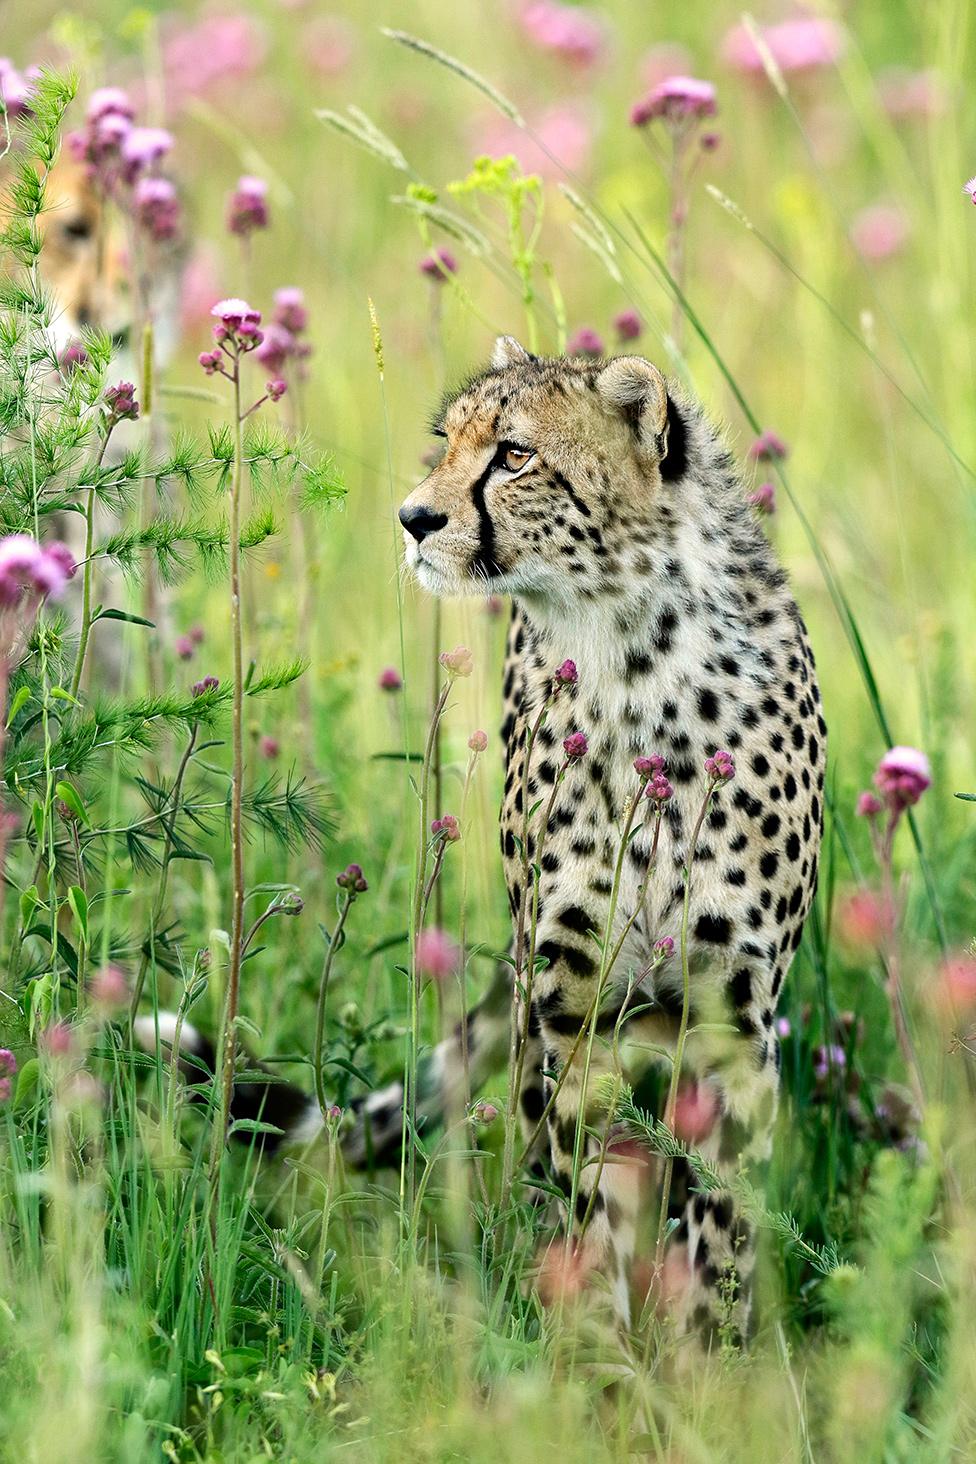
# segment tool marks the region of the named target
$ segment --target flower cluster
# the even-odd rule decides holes
[[[394,666],[383,668],[377,680],[378,687],[385,692],[394,693],[402,689],[403,681],[399,672]]]
[[[757,437],[750,446],[748,453],[750,459],[762,462],[785,459],[788,455],[788,447],[776,433],[770,430],[765,430]]]
[[[567,342],[566,347],[566,354],[572,356],[580,356],[595,360],[604,354],[604,343],[602,337],[595,329],[585,326],[577,329]]]
[[[772,515],[775,511],[775,491],[774,486],[770,481],[762,484],[748,496],[748,500],[757,510],[761,515]]]
[[[0,608],[10,608],[18,605],[26,598],[38,601],[48,597],[57,598],[63,591],[67,582],[76,574],[77,565],[67,545],[57,542],[43,546],[27,535],[15,534],[0,539]]]
[[[638,339],[642,332],[643,325],[638,312],[630,307],[619,312],[614,318],[612,322],[618,338],[621,343],[630,342]]]
[[[339,888],[347,891],[350,897],[368,890],[368,884],[359,865],[351,862],[346,869],[336,876],[336,883]]]
[[[453,651],[440,653],[438,659],[440,664],[452,678],[471,676],[473,669],[473,656],[471,651],[466,647],[459,645]]]
[[[133,383],[123,381],[106,389],[103,399],[107,410],[107,421],[111,426],[122,420],[136,420],[139,415],[139,406],[135,399],[136,388]]]
[[[444,931],[437,927],[429,927],[418,935],[415,946],[415,961],[417,972],[437,980],[444,980],[458,971],[460,964],[460,952],[456,944]]]
[[[32,81],[36,79],[37,71],[32,67],[25,73],[19,72],[8,57],[0,57],[0,94],[9,116],[14,118],[28,114],[31,110]]]
[[[567,659],[556,669],[553,679],[553,690],[557,691],[564,686],[575,685],[578,681],[578,671],[574,661]]]
[[[645,781],[644,794],[648,799],[661,805],[673,797],[673,788],[664,773],[665,759],[659,754],[652,754],[648,756],[640,756],[634,760],[634,767],[640,778]]]
[[[727,750],[717,750],[714,754],[706,759],[704,764],[705,770],[716,782],[729,782],[735,777],[735,769],[733,757]]]
[[[445,813],[439,818],[434,819],[431,824],[431,833],[436,836],[441,836],[445,842],[455,842],[460,840],[461,834],[457,818],[449,813]]]
[[[194,683],[191,688],[191,693],[194,698],[200,697],[208,692],[215,691],[219,688],[219,679],[211,675],[209,675]]]
[[[105,87],[94,92],[89,103],[84,128],[68,134],[67,143],[74,158],[82,164],[91,183],[103,197],[111,198],[131,216],[149,239],[159,242],[175,239],[180,230],[180,207],[175,188],[168,180],[154,175],[154,171],[173,148],[174,138],[167,129],[136,125],[134,105],[126,92],[118,87]]]
[[[826,17],[797,15],[761,29],[762,40],[775,64],[782,72],[798,72],[833,65],[844,51],[844,32],[836,21]],[[764,57],[750,30],[745,25],[738,25],[728,32],[723,43],[723,59],[743,72],[762,74],[766,68]]]
[[[631,124],[641,128],[657,118],[673,128],[716,115],[717,108],[715,88],[711,83],[687,76],[669,76],[654,86],[647,96],[633,106],[630,115]]]
[[[672,936],[665,936],[656,941],[653,948],[653,954],[656,960],[662,962],[672,957],[675,949],[675,942]]]
[[[219,322],[213,328],[213,336],[217,349],[199,354],[198,362],[207,375],[220,374],[230,376],[223,363],[223,355],[233,361],[236,357],[258,349],[265,337],[260,329],[261,313],[240,298],[228,298],[217,303],[210,312]]]
[[[229,198],[227,208],[227,227],[230,232],[245,238],[257,229],[268,228],[270,220],[267,199],[268,185],[260,178],[247,175],[239,178],[236,186]]]
[[[488,738],[485,731],[478,729],[472,733],[468,740],[468,748],[475,753],[482,753],[487,749],[488,743]]]
[[[308,314],[302,290],[288,285],[275,291],[272,317],[264,333],[264,338],[255,354],[255,359],[276,377],[282,377],[291,361],[299,362],[299,376],[304,374],[303,363],[312,352],[311,344],[301,338],[308,325]]]

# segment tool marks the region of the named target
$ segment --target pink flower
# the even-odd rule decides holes
[[[473,1105],[469,1115],[477,1122],[486,1125],[492,1124],[499,1114],[498,1106],[484,1100],[480,1100]]]
[[[613,322],[618,338],[622,342],[630,341],[638,339],[642,332],[642,323],[640,317],[634,309],[625,309],[615,316]]]
[[[681,1083],[677,1094],[674,1116],[674,1132],[679,1139],[691,1146],[697,1145],[711,1133],[719,1113],[719,1103],[714,1088],[708,1084],[695,1080]]]
[[[202,644],[205,638],[205,632],[203,626],[198,623],[191,626],[187,634],[194,645],[198,645]]]
[[[920,751],[910,747],[898,746],[891,749],[882,757],[873,780],[889,808],[896,813],[918,802],[922,794],[931,785],[931,770],[927,757]]]
[[[598,358],[604,354],[604,343],[598,332],[591,328],[586,326],[578,328],[566,343],[566,354],[570,356],[583,356],[593,358]]]
[[[267,183],[259,178],[247,175],[240,177],[228,201],[227,212],[227,227],[231,233],[246,237],[256,229],[268,227],[270,221],[267,200]]]
[[[890,927],[891,922],[883,899],[872,890],[854,890],[839,901],[836,909],[835,920],[838,932],[843,942],[854,951],[875,951],[882,943]]]
[[[181,660],[188,660],[193,658],[195,646],[189,636],[184,635],[177,638],[175,644],[174,648],[177,655]]]
[[[882,812],[883,805],[880,799],[871,791],[867,790],[859,794],[856,804],[855,813],[861,817],[873,817]]]
[[[94,123],[109,114],[115,114],[131,120],[135,115],[135,108],[127,93],[122,88],[109,86],[97,89],[91,94],[86,113],[87,121]]]
[[[477,730],[471,734],[468,740],[468,746],[471,751],[477,753],[482,753],[487,749],[488,743],[488,738],[486,732],[482,730]]]
[[[163,44],[163,62],[167,98],[173,106],[180,106],[188,97],[204,95],[223,79],[248,77],[258,70],[265,58],[267,46],[263,33],[254,20],[243,14],[219,14],[208,16],[197,23],[172,31]]]
[[[17,606],[25,596],[57,598],[63,591],[68,580],[73,577],[77,566],[69,550],[64,544],[41,545],[27,535],[15,534],[0,539],[0,608]]]
[[[287,383],[282,379],[279,378],[270,380],[266,384],[266,392],[269,399],[272,403],[278,402],[287,390]]]
[[[179,236],[181,217],[179,200],[174,185],[166,179],[155,177],[143,177],[138,180],[133,191],[133,210],[137,222],[150,238],[157,242],[171,240]]]
[[[75,1048],[73,1029],[65,1022],[59,1021],[48,1026],[40,1035],[39,1045],[50,1057],[63,1057],[70,1056]]]
[[[383,669],[378,678],[377,684],[381,690],[391,693],[398,692],[403,687],[403,680],[398,670],[391,666]]]
[[[435,819],[431,822],[431,834],[442,836],[445,842],[458,842],[462,836],[457,818],[449,812]]]
[[[355,33],[352,27],[343,17],[331,15],[316,18],[304,26],[301,35],[301,55],[305,62],[316,71],[325,76],[333,76],[346,69],[354,54]]]
[[[704,764],[705,770],[716,782],[729,782],[735,777],[735,767],[733,757],[727,750],[717,750],[714,754],[706,759]]]
[[[117,965],[109,964],[100,968],[93,977],[91,983],[91,997],[97,1005],[108,1010],[118,1009],[126,1005],[130,998],[130,988],[125,974]]]
[[[634,759],[633,766],[640,777],[645,778],[663,773],[665,765],[665,758],[660,754],[655,753],[647,756],[639,756]]]
[[[296,343],[294,337],[290,331],[280,324],[273,322],[264,329],[264,338],[255,351],[255,358],[269,371],[280,372],[290,358],[294,355]]]
[[[225,328],[230,331],[237,331],[244,323],[256,325],[261,322],[261,312],[250,307],[247,302],[239,298],[231,297],[220,301],[212,307],[210,314],[220,320]]]
[[[418,973],[438,981],[447,979],[458,971],[460,964],[460,952],[456,944],[444,931],[437,927],[429,927],[421,932],[417,938],[415,948],[415,962]]]
[[[714,116],[717,110],[715,87],[711,83],[687,76],[670,76],[659,82],[646,97],[632,107],[630,117],[632,125],[640,127],[655,119],[661,119],[672,124]]]
[[[194,683],[191,688],[191,695],[195,698],[217,690],[220,684],[218,678],[209,675]]]
[[[131,127],[122,138],[120,152],[127,181],[132,182],[142,173],[158,163],[174,146],[174,139],[171,133],[160,127]]]
[[[571,734],[563,740],[563,747],[566,758],[569,762],[578,761],[588,753],[588,740],[584,733],[578,731]]]
[[[7,57],[2,57],[0,61],[0,94],[11,118],[21,116],[30,111],[33,88],[32,82],[17,70]]]
[[[947,99],[944,82],[939,73],[933,69],[915,72],[901,67],[889,67],[879,75],[877,85],[882,105],[891,118],[907,118],[912,116],[933,117],[945,111]]]
[[[584,66],[592,65],[603,53],[605,42],[605,25],[597,15],[581,6],[561,4],[554,0],[531,0],[521,11],[520,22],[527,35],[538,45],[575,65]]]
[[[504,603],[500,596],[494,595],[488,595],[485,600],[483,606],[484,613],[493,618],[498,617],[502,612],[504,608]]]
[[[280,749],[279,741],[274,737],[270,735],[263,735],[259,741],[259,749],[261,756],[269,760],[277,759]]]
[[[459,645],[453,651],[441,653],[438,658],[440,665],[453,677],[467,677],[471,675],[473,670],[473,656],[471,651],[466,647]]]
[[[62,350],[58,358],[59,371],[66,376],[77,367],[84,365],[89,361],[88,353],[81,341],[73,340]]]
[[[754,506],[760,514],[771,515],[775,512],[775,487],[770,481],[760,485],[755,491],[748,495],[748,501]]]
[[[852,243],[867,260],[876,261],[888,258],[899,251],[907,240],[910,230],[909,220],[904,211],[896,205],[876,204],[861,210],[852,221],[851,230]]]
[[[845,44],[844,31],[835,21],[825,18],[799,15],[761,29],[763,40],[778,67],[784,72],[795,72],[833,65],[843,53]],[[738,70],[762,74],[764,70],[763,58],[745,26],[739,25],[728,32],[722,44],[723,59]]]
[[[792,1029],[791,1024],[788,1018],[784,1016],[776,1018],[774,1025],[777,1036],[782,1040],[788,1038],[791,1034]]]
[[[456,258],[447,250],[443,248],[438,248],[420,260],[419,267],[420,272],[436,283],[441,284],[445,283],[449,274],[457,273],[458,266]]]
[[[841,1074],[847,1066],[847,1058],[844,1048],[837,1044],[818,1046],[814,1051],[813,1071],[815,1076],[818,1080],[823,1081],[831,1074]]]
[[[930,988],[930,999],[932,1004],[949,1016],[971,1012],[976,1005],[976,957],[971,953],[960,953],[945,958],[940,965],[934,986]]]
[[[653,948],[653,952],[654,956],[658,962],[662,963],[673,956],[675,948],[675,942],[673,938],[669,936],[665,936],[656,941]]]
[[[204,371],[206,375],[211,376],[220,370],[222,366],[222,358],[219,350],[214,350],[209,352],[203,352],[198,355],[198,363]]]
[[[755,461],[768,461],[785,459],[788,455],[789,448],[776,433],[770,430],[764,430],[753,442],[748,451],[748,456]]]
[[[645,795],[648,799],[661,805],[671,799],[673,795],[673,788],[669,781],[663,773],[657,771],[646,785]]]
[[[274,292],[274,308],[273,321],[293,335],[299,334],[307,328],[308,314],[305,304],[303,291],[297,287],[281,287]]]
[[[967,181],[963,189],[964,193],[968,196],[973,203],[976,204],[976,176]]]
[[[524,172],[538,174],[545,179],[560,179],[564,171],[583,173],[588,166],[593,142],[593,129],[587,105],[580,101],[564,101],[550,107],[540,114],[529,119],[538,143],[513,123],[494,115],[479,125],[472,139],[474,151],[496,157],[515,155]]]
[[[0,1048],[0,1101],[6,1101],[10,1098],[12,1090],[12,1078],[17,1073],[18,1067],[17,1059],[12,1051],[6,1048]]]
[[[578,672],[575,662],[568,658],[559,666],[554,674],[554,682],[557,687],[576,684],[578,680]]]

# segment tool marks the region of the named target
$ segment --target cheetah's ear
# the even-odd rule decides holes
[[[642,446],[660,457],[665,454],[668,414],[668,399],[666,383],[662,373],[650,362],[640,357],[625,356],[613,359],[596,377],[596,388],[606,404],[620,411],[628,420]]]
[[[491,359],[491,366],[497,370],[531,361],[533,357],[513,336],[499,336],[494,343]]]

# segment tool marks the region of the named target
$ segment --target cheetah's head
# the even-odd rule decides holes
[[[603,363],[534,357],[509,336],[497,340],[490,368],[447,399],[432,428],[446,443],[442,459],[400,508],[408,564],[424,587],[439,594],[510,593],[526,599],[567,605],[581,595],[591,600],[611,589],[621,575],[645,568],[662,481],[684,473],[684,425],[658,369],[643,358],[622,356]]]

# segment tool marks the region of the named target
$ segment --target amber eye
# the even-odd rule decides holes
[[[504,452],[500,454],[501,465],[510,472],[517,472],[527,464],[534,455],[532,451],[512,445],[504,444]]]

